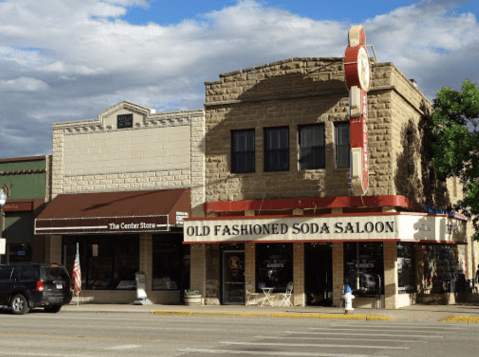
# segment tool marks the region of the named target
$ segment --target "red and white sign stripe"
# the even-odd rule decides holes
[[[369,58],[366,47],[366,37],[362,25],[352,26],[349,32],[348,46],[345,52],[344,64],[346,85],[350,91],[350,126],[351,168],[351,183],[354,194],[359,195],[363,195],[368,191],[369,185],[368,135],[367,124],[367,92],[370,88],[371,76]]]

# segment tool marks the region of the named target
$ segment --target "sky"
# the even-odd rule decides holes
[[[342,57],[347,44],[348,29],[353,25],[363,24],[368,43],[374,46],[379,62],[393,62],[407,76],[416,80],[420,89],[431,101],[443,86],[459,90],[465,78],[479,84],[479,0],[460,1],[436,0],[419,1],[375,0],[352,1],[348,0],[273,0],[269,1],[249,0],[214,1],[182,0],[173,1],[155,0],[0,0],[0,158],[48,155],[52,152],[52,123],[96,118],[99,113],[123,99],[162,112],[204,108],[204,82],[219,80],[219,74],[295,57]]]

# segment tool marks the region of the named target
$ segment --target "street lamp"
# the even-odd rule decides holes
[[[3,228],[3,208],[5,204],[7,199],[7,195],[3,188],[1,188],[0,191],[0,238],[2,238]]]

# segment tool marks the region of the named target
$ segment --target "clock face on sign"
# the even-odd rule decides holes
[[[361,47],[358,53],[358,74],[361,88],[364,90],[368,91],[370,88],[370,65],[368,53],[364,47]]]

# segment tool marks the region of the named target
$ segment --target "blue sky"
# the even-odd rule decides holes
[[[319,1],[258,1],[252,0],[226,1],[92,0],[0,0],[0,158],[52,154],[51,123],[96,118],[100,112],[124,99],[160,111],[200,109],[204,102],[204,82],[218,80],[219,74],[294,57],[342,57],[347,43],[347,31],[352,24],[362,24],[366,30],[367,42],[373,44],[380,62],[394,62],[403,73],[416,80],[420,89],[432,100],[439,89],[447,86],[458,90],[465,78],[479,84],[479,0],[463,1],[433,0],[425,1]]]
[[[353,1],[347,0],[326,1],[316,0],[303,0],[299,1],[284,0],[280,1],[257,1],[265,7],[271,7],[316,20],[329,20],[354,23],[355,24],[362,23],[366,20],[389,12],[395,9],[417,3],[416,1],[385,0],[381,1],[375,0]],[[187,19],[201,19],[203,14],[221,10],[226,7],[234,6],[237,2],[236,0],[224,1],[206,1],[184,0],[175,2],[158,0],[150,0],[148,6],[132,6],[126,15],[122,18],[130,23],[144,25],[151,21],[162,25],[177,24]],[[449,4],[451,11],[458,13],[477,12],[477,5],[470,1],[431,1],[431,6],[435,3]]]

